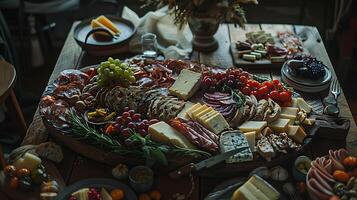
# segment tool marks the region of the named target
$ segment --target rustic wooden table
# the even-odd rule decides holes
[[[258,24],[248,24],[245,31],[230,24],[222,24],[215,36],[219,43],[219,48],[214,52],[207,54],[197,52],[193,52],[191,59],[209,65],[225,67],[233,66],[232,59],[229,50],[230,43],[244,38],[246,32],[260,30],[272,33],[274,36],[279,31],[291,31],[297,34],[305,30],[308,35],[308,39],[304,42],[304,46],[311,54],[324,62],[332,71],[335,77],[333,68],[317,29],[309,26]],[[66,184],[71,184],[81,179],[99,177],[111,177],[111,167],[86,159],[63,146],[64,160],[60,163],[56,165]],[[308,151],[309,156],[314,157],[326,154],[328,149],[336,149],[345,146],[357,156],[357,128],[343,92],[338,100],[339,106],[341,112],[340,116],[345,117],[351,120],[351,127],[345,140],[333,140],[322,137],[313,141],[312,147]],[[73,38],[73,27],[79,22],[75,22],[67,38],[52,74],[49,80],[50,83],[57,77],[62,70],[74,68],[81,68],[90,65],[96,64],[106,59],[103,57],[93,57],[86,54],[75,42]],[[159,176],[157,183],[157,187],[162,191],[164,199],[168,199],[173,193],[180,192],[187,192],[190,188],[189,179],[185,178],[173,181],[166,176]],[[210,177],[195,177],[195,189],[190,199],[202,199],[216,186],[228,178],[213,174],[212,173]],[[32,143],[36,144],[47,140],[47,136],[43,135],[39,136],[39,130],[46,132],[43,128],[38,112],[36,112],[33,123],[30,127],[23,144],[28,144]],[[326,96],[327,92],[307,94],[302,93],[302,96],[309,101],[318,112],[322,112],[322,99]],[[265,71],[248,71],[258,74],[267,76],[276,79],[280,79],[280,71],[271,71],[268,67]],[[125,58],[133,55],[112,55],[121,58]],[[31,132],[36,132],[36,135]]]

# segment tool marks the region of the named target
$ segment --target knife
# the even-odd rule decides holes
[[[225,160],[231,156],[244,150],[249,148],[249,146],[245,147],[240,147],[236,149],[226,152],[222,154],[217,155],[202,161],[195,164],[196,163],[190,163],[184,166],[177,170],[170,173],[169,176],[170,178],[177,179],[181,177],[189,174],[194,171],[198,171],[204,168],[208,168]]]

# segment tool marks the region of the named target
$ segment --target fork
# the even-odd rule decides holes
[[[335,80],[334,78],[333,82],[330,87],[330,90],[336,101],[337,101],[338,96],[341,94],[341,88],[336,78]]]
[[[341,93],[341,88],[337,80],[338,79],[334,79],[331,84],[330,86],[330,90],[329,94],[323,101],[324,105],[325,105],[324,112],[326,114],[334,116],[338,116],[340,110],[339,109],[337,105],[337,100],[339,96]],[[330,95],[331,92],[332,95]]]

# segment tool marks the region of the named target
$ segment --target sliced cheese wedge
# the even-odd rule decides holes
[[[103,15],[100,16],[95,19],[102,24],[116,34],[120,33],[121,32],[113,22]]]
[[[280,118],[276,120],[268,124],[268,125],[274,132],[275,133],[281,133],[286,132],[290,123],[290,119],[284,119]]]
[[[95,19],[94,18],[91,22],[91,26],[94,30],[94,28],[99,28],[97,27],[103,28],[107,30],[113,35],[115,35],[115,32],[114,32],[110,29]],[[107,33],[101,32],[99,31],[94,34],[99,35],[103,35],[108,36]]]
[[[194,145],[189,142],[186,137],[184,137],[181,133],[177,131],[172,127],[168,124],[166,122],[160,121],[160,122],[150,125],[148,129],[148,132],[153,140],[159,142],[161,142],[168,145],[179,146],[177,147],[192,149],[196,149]]]

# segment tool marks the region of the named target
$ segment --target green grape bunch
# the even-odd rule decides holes
[[[98,75],[98,85],[103,86],[110,86],[114,85],[119,84],[123,86],[128,86],[128,85],[136,82],[136,77],[135,79],[134,73],[132,69],[129,65],[128,63],[123,62],[118,59],[114,59],[110,56],[107,61],[101,62],[99,68],[97,69]]]

